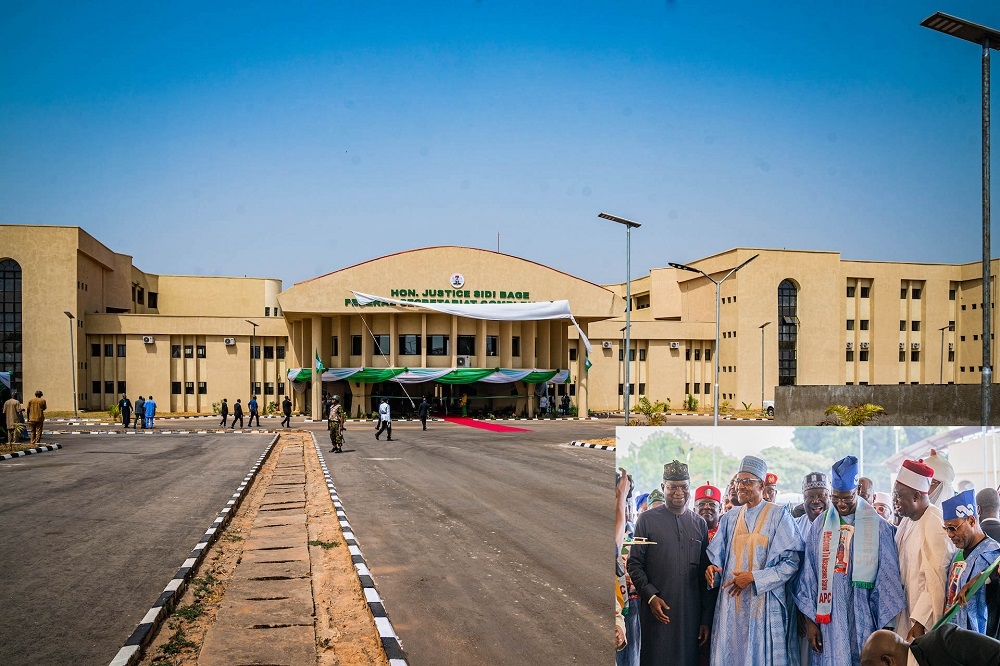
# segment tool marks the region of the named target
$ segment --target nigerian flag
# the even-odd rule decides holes
[[[585,369],[587,372],[591,368],[593,364],[592,363],[589,359],[589,354],[585,359]]]
[[[321,360],[317,349],[315,355],[315,369],[322,374],[326,369]]]

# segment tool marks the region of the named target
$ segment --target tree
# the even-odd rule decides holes
[[[632,476],[636,486],[635,494],[644,493],[659,487],[662,481],[663,465],[676,459],[689,465],[692,489],[712,481],[712,451],[710,447],[692,442],[683,431],[668,431],[658,430],[649,435],[639,446],[633,449],[631,456],[619,458],[618,465],[625,468]],[[717,450],[716,459],[720,470],[736,469],[739,463],[738,459],[724,454]],[[728,478],[720,479],[720,483],[728,483]]]
[[[833,461],[823,455],[812,452],[783,447],[770,447],[761,451],[759,455],[768,463],[768,471],[776,474],[779,480],[777,487],[779,492],[791,492],[800,493],[804,477],[811,472],[828,472]]]
[[[852,407],[841,405],[831,405],[827,407],[824,413],[828,416],[834,417],[832,423],[822,423],[819,425],[864,426],[885,412],[884,408],[878,405],[867,403],[862,403]]]

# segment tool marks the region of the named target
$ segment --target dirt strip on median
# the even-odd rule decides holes
[[[142,663],[148,666],[200,666],[265,664],[339,666],[388,666],[374,621],[363,594],[309,433],[293,432],[282,433],[274,451],[237,514],[205,558],[179,605],[148,649]]]

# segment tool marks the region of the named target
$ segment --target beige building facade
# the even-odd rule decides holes
[[[623,409],[625,284],[599,285],[524,259],[470,247],[429,247],[382,257],[296,284],[285,291],[278,279],[158,275],[144,272],[80,228],[0,224],[1,371],[12,372],[14,386],[30,393],[41,388],[53,410],[79,409],[102,410],[117,402],[119,394],[153,396],[161,411],[211,413],[214,403],[257,395],[264,405],[292,394],[297,412],[318,413],[323,392],[343,394],[352,414],[371,411],[381,395],[404,406],[424,396],[446,405],[465,396],[471,411],[534,413],[540,388],[532,383],[476,384],[327,381],[315,372],[308,382],[289,382],[289,370],[314,367],[316,356],[326,368],[494,368],[568,371],[567,382],[547,389],[559,399],[565,393],[580,413]],[[632,348],[628,354],[633,395],[681,406],[690,398],[711,407],[717,361],[721,399],[736,407],[772,400],[775,385],[980,383],[981,284],[979,263],[961,265],[848,261],[835,252],[735,249],[689,263],[717,279],[756,254],[757,258],[721,285],[719,354],[715,349],[715,284],[699,274],[672,268],[655,268],[632,282]],[[423,309],[418,302],[525,303],[568,299],[571,311],[592,344],[591,367],[576,328],[567,320],[502,321],[467,318]],[[412,306],[357,303],[353,291],[415,302]]]

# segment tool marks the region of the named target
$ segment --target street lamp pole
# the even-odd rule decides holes
[[[75,376],[75,363],[74,328],[74,315],[68,311],[63,311],[69,320],[70,345],[71,357],[71,364],[72,390],[74,410],[74,418],[78,418],[77,386]]]
[[[630,315],[632,307],[630,285],[631,281],[630,274],[630,234],[632,228],[639,228],[641,224],[630,220],[601,212],[598,217],[624,225],[626,229],[626,319],[625,331],[626,348],[630,348]],[[625,426],[629,425],[630,369],[630,363],[627,353],[625,357],[624,389]]]
[[[982,299],[981,303],[983,323],[982,344],[983,357],[981,379],[982,421],[985,459],[985,434],[991,415],[991,390],[992,374],[991,351],[991,312],[992,308],[990,276],[990,54],[991,48],[1000,48],[1000,32],[938,11],[920,23],[923,26],[982,46],[982,116],[981,121],[982,143]]]
[[[719,387],[719,373],[720,365],[719,358],[720,336],[720,318],[721,284],[760,255],[756,254],[728,272],[721,280],[716,280],[702,270],[683,264],[668,262],[668,266],[678,269],[698,273],[715,284],[716,290],[716,312],[715,316],[716,324],[714,356],[714,361],[713,426],[718,427]],[[713,456],[713,483],[717,485],[716,455],[715,446],[713,438],[712,452]]]
[[[764,411],[764,389],[765,361],[764,330],[766,326],[770,325],[770,321],[763,323],[760,327],[761,332],[761,410]]]
[[[626,346],[626,331],[627,327],[623,327],[620,331],[622,334],[621,346],[620,351],[622,360],[620,364],[623,372],[623,380],[626,382],[623,386],[623,401],[627,390],[627,379],[628,375],[626,375],[624,370],[625,366],[628,362],[627,354],[625,344]]]
[[[250,355],[250,361],[251,395],[255,395],[255,368],[254,359],[255,337],[256,327],[259,325],[248,319],[244,320],[253,327],[252,332],[250,350],[249,357]]]
[[[950,325],[947,325],[939,329],[941,336],[940,365],[939,384],[943,384],[944,341],[944,332],[950,328]]]

